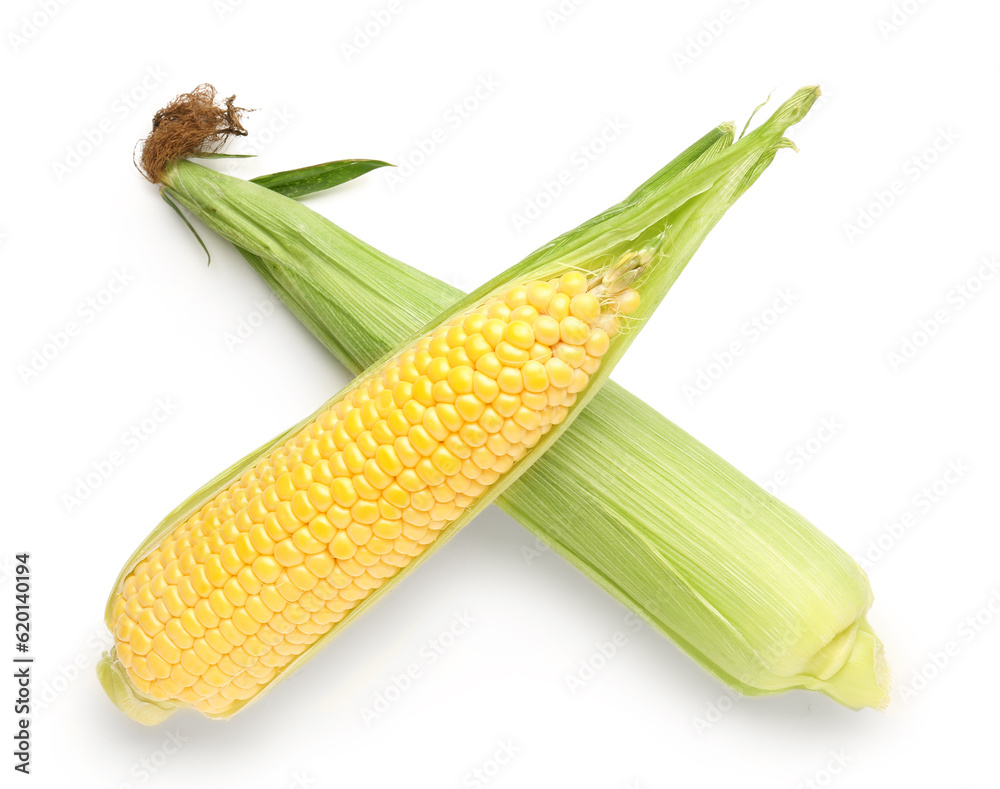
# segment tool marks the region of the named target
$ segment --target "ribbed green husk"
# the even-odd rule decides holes
[[[596,271],[613,255],[645,243],[668,226],[668,243],[642,283],[643,305],[632,329],[615,342],[599,375],[580,400],[593,396],[600,384],[712,225],[769,163],[776,150],[787,145],[782,132],[803,115],[817,95],[815,90],[800,92],[766,124],[736,145],[729,145],[731,133],[727,128],[705,138],[622,204],[543,248],[513,269],[455,305],[446,286],[439,286],[312,214],[266,196],[266,192],[184,162],[176,163],[166,177],[166,192],[226,236],[259,257],[258,267],[311,328],[327,335],[328,346],[354,368],[385,356],[386,336],[404,336],[444,304],[452,303],[446,314],[430,322],[434,326],[512,281],[552,275],[570,266]],[[769,679],[752,684],[761,672],[746,665],[747,652],[761,658],[752,638],[734,638],[742,624],[738,610],[719,632],[729,645],[706,644],[698,633],[712,626],[703,619],[710,606],[663,605],[664,579],[673,578],[678,589],[688,588],[694,600],[702,597],[697,587],[682,576],[683,562],[673,569],[656,536],[670,537],[651,520],[645,529],[619,501],[622,520],[633,528],[611,552],[578,556],[576,563],[685,645],[709,670],[746,685],[748,693],[783,689]],[[137,704],[121,668],[110,655],[101,666],[102,680],[114,700],[135,718],[152,723],[166,715],[163,704]],[[798,639],[821,649],[831,641],[852,641],[860,617],[871,602],[866,581],[855,566],[862,589],[855,603],[832,630],[806,616],[811,637]],[[199,507],[209,493],[239,475],[250,463],[240,463],[209,484],[172,513],[129,560],[112,594],[112,600],[130,569],[185,514]],[[449,528],[435,548],[526,470],[562,430],[554,431],[494,487],[467,516]],[[521,518],[520,509],[535,511],[535,520],[566,520],[565,508],[537,489],[507,504]],[[660,554],[660,564],[648,576],[614,557],[631,540],[648,545],[648,555]],[[399,581],[405,572],[374,594],[286,671],[293,669]],[[587,538],[581,533],[566,535],[554,528],[535,531],[571,555]],[[805,664],[812,676],[793,676],[788,684],[814,687],[845,660],[824,660],[825,671]],[[405,291],[407,299],[386,313],[373,296]],[[568,490],[557,454],[553,477]],[[686,641],[689,620],[695,624],[692,640]],[[852,707],[871,702],[849,697]],[[235,705],[220,716],[225,718],[244,705]],[[749,631],[759,631],[762,624],[749,622]],[[714,660],[731,652],[737,659]],[[570,419],[582,410],[582,401],[574,409]],[[269,452],[282,438],[261,449]],[[691,616],[677,615],[690,607]]]

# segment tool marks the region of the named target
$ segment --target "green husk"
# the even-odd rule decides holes
[[[614,255],[664,235],[658,258],[641,284],[643,303],[632,331],[622,334],[572,414],[578,414],[623,352],[712,225],[765,168],[778,149],[788,145],[783,131],[806,112],[819,92],[808,88],[786,103],[770,121],[735,145],[730,127],[722,127],[699,142],[621,204],[538,251],[507,273],[455,304],[447,288],[385,256],[308,211],[253,186],[182,161],[169,166],[164,178],[165,192],[257,259],[259,270],[324,342],[354,370],[385,356],[389,337],[405,336],[445,303],[452,307],[429,324],[435,325],[511,282],[552,275],[570,266],[595,272]],[[552,476],[543,485],[522,483],[502,498],[507,508],[572,557],[575,563],[689,649],[708,669],[748,692],[769,692],[795,686],[816,687],[855,707],[873,703],[871,684],[856,680],[874,672],[875,655],[852,673],[852,687],[827,679],[846,662],[858,664],[854,635],[871,600],[865,577],[852,561],[845,571],[858,594],[839,594],[842,606],[825,599],[788,600],[777,609],[788,621],[805,621],[807,633],[797,636],[792,646],[812,648],[804,660],[759,650],[754,641],[785,644],[758,621],[740,621],[740,611],[717,610],[699,590],[699,584],[719,596],[726,588],[734,598],[747,593],[737,572],[725,579],[723,590],[711,589],[713,563],[694,550],[695,561],[677,561],[660,517],[675,518],[669,525],[683,532],[692,497],[678,467],[677,485],[657,501],[621,503],[612,491],[662,486],[655,457],[648,476],[635,483],[635,468],[626,473],[627,483],[600,496],[592,481],[615,471],[622,458],[603,459],[611,463],[576,489],[564,475],[580,457],[559,454],[560,441],[552,464],[540,459]],[[461,525],[524,472],[534,478],[528,467],[569,423],[551,433],[432,547],[436,549]],[[766,504],[800,529],[801,558],[839,550],[823,538],[818,551],[815,530],[773,499]],[[566,512],[584,512],[578,498],[556,503],[552,485],[560,495],[584,492],[596,496],[611,527],[596,522],[569,524]],[[112,601],[129,569],[185,514],[200,506],[205,497],[202,490],[171,515],[131,558],[112,594]],[[744,478],[705,450],[730,498],[746,497]],[[622,399],[616,436],[642,405],[614,386]],[[614,543],[607,552],[576,552],[580,543],[592,543],[597,531]],[[406,573],[370,597],[312,649],[318,648]],[[115,701],[139,718],[127,693],[108,691]],[[820,625],[808,607],[818,603],[832,611]],[[841,648],[837,656],[812,659],[832,642]],[[635,510],[636,503],[656,511],[645,522]],[[674,427],[677,444],[699,446]],[[218,479],[232,479],[246,467],[239,464]],[[771,578],[764,595],[774,594],[782,583]],[[407,294],[405,302],[396,305],[388,291]],[[388,298],[394,308],[385,312],[376,295]],[[747,560],[746,576],[757,576],[760,570]],[[616,527],[623,533],[621,543],[609,537]],[[718,518],[723,507],[713,503],[708,509]],[[286,668],[286,673],[308,657],[308,652]],[[771,663],[785,672],[777,681]],[[635,559],[649,559],[648,573]],[[707,568],[704,578],[685,576]],[[699,634],[714,623],[717,633]],[[162,703],[148,717],[161,717]],[[538,521],[552,521],[549,533]],[[677,601],[687,593],[690,605]],[[246,705],[234,705],[223,717]],[[431,553],[429,549],[407,572]]]

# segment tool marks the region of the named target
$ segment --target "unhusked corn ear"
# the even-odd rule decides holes
[[[127,574],[112,607],[115,654],[130,684],[144,698],[217,715],[253,697],[289,664],[426,548],[554,426],[562,423],[608,349],[613,332],[607,320],[620,311],[618,296],[602,280],[571,271],[556,279],[524,283],[489,299],[428,334],[319,413],[293,436],[179,523]],[[631,269],[643,258],[630,253]]]

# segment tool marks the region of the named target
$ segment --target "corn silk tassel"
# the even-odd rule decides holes
[[[226,718],[272,687],[494,499],[593,578],[668,634],[710,671],[745,693],[770,693],[794,687],[815,688],[852,707],[883,705],[888,680],[880,647],[863,618],[872,601],[867,579],[855,563],[812,526],[617,386],[599,387],[713,224],[788,143],[782,133],[806,113],[819,91],[806,88],[764,124],[735,144],[729,125],[711,132],[619,205],[553,242],[467,297],[387,257],[300,205],[258,185],[220,175],[172,155],[145,171],[172,197],[237,245],[295,312],[353,371],[368,370],[320,410],[214,479],[169,515],[133,554],[115,584],[106,617],[117,647],[102,659],[98,673],[111,698],[134,719],[153,724],[181,705]],[[324,186],[311,178],[323,169],[273,176],[269,186],[300,195]],[[599,401],[548,454],[543,454],[596,395]],[[405,450],[391,442],[394,409]],[[610,493],[629,490],[627,502]]]

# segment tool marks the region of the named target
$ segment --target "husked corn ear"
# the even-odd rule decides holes
[[[572,270],[557,279],[521,284],[446,323],[380,368],[176,527],[127,574],[113,606],[115,653],[132,685],[144,696],[213,714],[253,697],[283,669],[428,546],[553,427],[562,422],[597,368],[619,326],[617,316],[636,309],[638,293],[615,286],[617,278],[591,278]],[[642,269],[643,254],[627,253],[615,267],[631,273]]]

